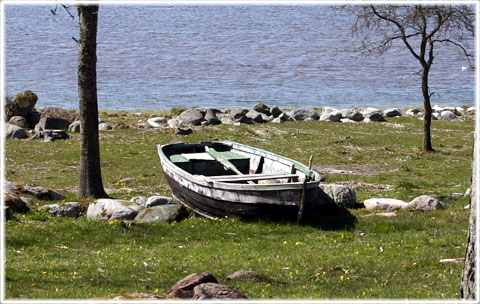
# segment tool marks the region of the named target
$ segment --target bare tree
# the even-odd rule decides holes
[[[80,36],[78,42],[79,49],[78,62],[78,89],[81,131],[80,156],[80,172],[78,196],[85,198],[95,198],[108,197],[104,190],[101,175],[100,152],[98,124],[98,106],[97,95],[96,64],[97,58],[96,54],[98,14],[99,9],[98,5],[77,5],[80,27]]]
[[[433,93],[429,89],[429,73],[435,57],[437,46],[441,44],[448,44],[456,47],[470,60],[471,55],[468,51],[468,41],[474,37],[475,14],[473,6],[431,5],[427,6],[421,5],[393,6],[395,5],[371,6],[351,6],[343,8],[354,14],[356,18],[352,30],[360,39],[361,43],[360,50],[365,54],[375,54],[382,55],[390,48],[395,41],[402,41],[409,53],[421,64],[421,82],[424,105],[424,133],[423,150],[429,152],[434,152],[431,140],[431,130],[432,110],[430,100]]]

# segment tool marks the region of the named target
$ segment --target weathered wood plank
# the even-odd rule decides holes
[[[300,177],[296,174],[251,174],[247,175],[230,175],[210,177],[206,177],[206,180],[210,182],[210,181],[221,182],[227,182],[252,181],[260,180],[277,179],[292,178],[296,178]]]
[[[213,148],[209,147],[205,147],[206,152],[216,160],[222,164],[226,169],[230,170],[239,175],[243,175],[244,174],[240,171],[227,159]],[[254,182],[250,181],[246,181],[250,184],[254,184]]]

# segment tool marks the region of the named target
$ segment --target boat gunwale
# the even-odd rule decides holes
[[[170,171],[171,171],[179,177],[195,183],[203,187],[216,188],[220,190],[255,191],[270,191],[297,190],[303,188],[303,182],[276,183],[270,184],[244,184],[224,182],[214,181],[207,181],[208,176],[198,175],[194,175],[182,169],[174,164],[164,152],[163,149],[166,147],[180,144],[166,144],[162,145],[158,144],[157,147],[162,166],[167,166]],[[210,145],[218,144],[231,146],[231,148],[239,150],[249,154],[264,156],[274,157],[273,161],[278,161],[276,158],[295,165],[310,173],[310,176],[314,178],[306,183],[306,188],[309,189],[317,187],[320,181],[320,176],[317,172],[310,170],[306,166],[299,162],[289,158],[261,149],[229,141],[223,141],[221,142],[202,142],[194,145]],[[173,175],[172,178],[176,179]]]

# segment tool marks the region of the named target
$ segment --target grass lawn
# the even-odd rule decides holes
[[[396,217],[380,217],[361,209],[348,210],[356,219],[354,225],[342,225],[342,218],[326,218],[324,224],[299,226],[288,222],[274,222],[267,220],[245,221],[234,217],[213,221],[192,215],[183,221],[171,223],[123,225],[119,222],[95,221],[86,219],[54,218],[35,209],[51,202],[33,199],[30,204],[34,211],[26,215],[17,215],[5,224],[6,251],[5,278],[6,298],[32,298],[104,299],[126,293],[139,292],[162,295],[178,280],[191,273],[210,271],[222,283],[238,289],[252,299],[458,299],[463,264],[440,263],[440,259],[464,257],[470,209],[464,209],[470,199],[455,193],[464,193],[470,185],[474,121],[433,121],[432,130],[435,153],[422,153],[422,121],[411,117],[389,118],[387,123],[347,124],[314,121],[234,126],[224,125],[199,128],[191,135],[177,138],[170,129],[121,129],[101,132],[102,173],[105,187],[112,198],[129,199],[136,195],[170,195],[170,190],[163,175],[155,146],[181,139],[188,142],[231,140],[261,148],[307,163],[310,155],[314,155],[314,167],[321,171],[327,168],[351,170],[353,174],[327,174],[327,181],[354,185],[358,201],[373,197],[397,198],[407,201],[424,194],[439,195],[449,208],[428,213],[399,211]],[[6,180],[37,184],[50,189],[61,189],[69,201],[77,201],[73,191],[78,183],[79,136],[76,132],[70,140],[47,143],[40,141],[7,140],[5,146]],[[138,117],[125,112],[102,112],[101,116],[109,122],[136,122],[149,116]],[[224,277],[238,270],[253,270],[265,276],[251,281],[226,281]],[[134,178],[127,182],[119,182],[124,178]]]

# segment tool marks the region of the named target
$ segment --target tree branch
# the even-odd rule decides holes
[[[464,46],[459,43],[456,42],[449,39],[434,39],[436,40],[432,40],[432,43],[436,42],[443,43],[448,43],[453,45],[457,47],[462,51],[466,58],[471,68],[472,66],[473,68],[472,62],[471,64],[470,58],[473,57],[473,54],[468,53],[468,52]]]
[[[407,40],[405,30],[401,24],[397,21],[393,19],[383,15],[379,14],[373,5],[370,6],[370,7],[375,15],[379,18],[390,23],[394,24],[400,31],[403,37],[401,37],[404,43],[415,58],[421,61],[421,59],[417,53],[415,52],[410,44]]]

